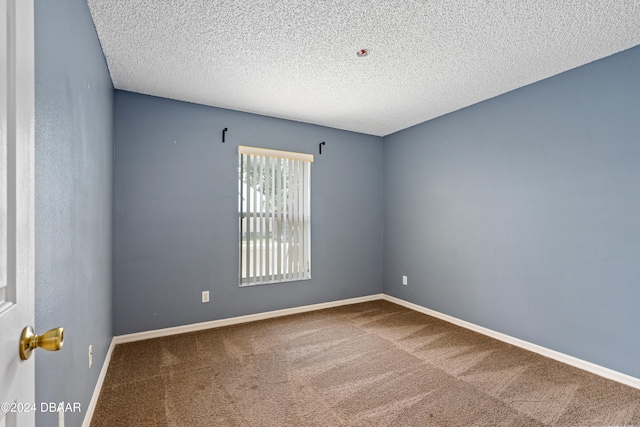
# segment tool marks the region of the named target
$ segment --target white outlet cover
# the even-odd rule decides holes
[[[404,276],[403,274],[403,285],[407,285],[408,284],[408,280],[407,276]]]
[[[89,364],[89,368],[91,368],[92,364],[92,355],[93,357],[92,345],[89,346],[88,354]]]
[[[202,294],[202,302],[204,303],[209,302],[209,291],[203,291]]]

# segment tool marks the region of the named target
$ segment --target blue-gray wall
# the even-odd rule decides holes
[[[384,138],[384,258],[384,290],[387,294],[640,378],[640,206],[640,46],[394,134]],[[402,286],[402,275],[408,275],[408,286]]]
[[[382,292],[382,262],[383,145],[382,138],[306,124],[125,92],[116,90],[115,101],[114,237],[114,333],[118,335],[374,294]],[[311,170],[312,280],[238,288],[238,161],[237,148],[239,144],[312,153],[317,156]],[[211,303],[200,303],[202,290],[210,290]],[[229,128],[225,144],[221,143],[221,130]],[[317,154],[320,141],[326,141],[322,156]]]
[[[640,48],[636,48],[383,138],[146,96],[113,90],[85,0],[36,1],[36,329],[41,332],[57,325],[66,327],[66,344],[60,353],[36,353],[37,402],[80,402],[85,411],[112,336],[135,332],[384,292],[516,337],[639,377],[640,271],[640,84]],[[237,144],[242,144],[316,153],[319,141],[328,141],[312,168],[312,281],[239,288],[237,284]],[[38,425],[55,425],[55,415],[37,414]],[[79,425],[85,413],[67,415],[67,425]],[[87,369],[87,345],[94,346],[94,367]],[[211,304],[200,304],[200,291],[211,290]],[[229,127],[226,144],[219,142],[223,127]],[[409,276],[409,286],[401,286],[401,275]],[[114,132],[116,161],[112,163]]]
[[[81,402],[82,413],[66,413],[66,425],[77,426],[82,422],[112,337],[111,296],[112,240],[112,209],[113,89],[104,59],[85,0],[35,0],[36,92],[35,140],[36,148],[36,329],[38,333],[59,326],[65,327],[65,344],[59,352],[36,351],[36,402]],[[44,426],[57,425],[56,413],[37,413],[37,424]],[[94,353],[93,367],[88,369],[88,348],[92,344]]]

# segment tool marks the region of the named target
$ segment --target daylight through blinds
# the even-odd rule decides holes
[[[310,167],[314,155],[242,146],[238,146],[240,179],[239,184],[240,248],[240,285],[249,285],[310,279]]]

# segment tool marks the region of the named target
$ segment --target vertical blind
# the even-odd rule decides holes
[[[310,279],[310,165],[313,161],[313,155],[307,154],[243,146],[239,146],[239,206],[240,240],[240,286]]]

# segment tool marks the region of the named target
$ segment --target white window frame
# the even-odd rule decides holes
[[[309,154],[244,146],[240,145],[238,149],[239,161],[239,201],[238,205],[239,219],[239,286],[247,286],[294,281],[309,280],[311,276],[310,238],[311,234],[310,207],[310,166],[314,159],[313,155]]]

